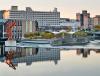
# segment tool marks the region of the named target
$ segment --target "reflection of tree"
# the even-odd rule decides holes
[[[10,51],[6,53],[5,56],[5,63],[9,65],[9,67],[13,68],[15,71],[16,69],[12,61],[14,54],[14,52],[12,51]]]

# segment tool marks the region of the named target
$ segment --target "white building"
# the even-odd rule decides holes
[[[30,7],[26,7],[26,10],[18,10],[18,6],[13,6],[12,5],[11,10],[5,11],[7,10],[3,11],[0,12],[3,12],[3,19],[7,19],[12,21],[12,20],[16,21],[17,26],[16,24],[15,28],[16,26],[14,33],[14,38],[17,39],[21,39],[24,35],[25,33],[30,32],[34,32],[36,30],[35,26],[35,24],[36,26],[35,21],[38,23],[38,27],[40,28],[44,28],[45,26],[56,25],[56,26],[60,24],[59,22],[60,20],[60,12],[57,11],[57,8],[56,8],[52,11],[33,11]],[[19,30],[20,27],[20,32]]]
[[[73,32],[78,31],[78,29],[80,26],[80,22],[75,20],[71,20],[66,18],[61,18],[60,23],[60,27],[71,27],[72,31]]]
[[[9,19],[23,19],[27,20],[36,21],[38,22],[38,26],[44,26],[55,25],[59,25],[60,17],[60,12],[57,11],[57,8],[56,8],[52,11],[33,11],[30,7],[26,7],[26,10],[18,10],[18,7],[16,6],[12,6],[12,7],[9,13]]]
[[[60,18],[60,24],[59,25],[55,25],[45,26],[44,30],[45,29],[47,31],[53,32],[57,32],[63,30],[67,31],[67,30],[70,26],[72,30],[70,31],[74,32],[79,30],[78,29],[80,26],[80,22],[75,20],[71,20],[67,18]]]

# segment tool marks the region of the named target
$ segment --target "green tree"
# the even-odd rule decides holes
[[[77,31],[79,32],[75,32],[73,35],[77,37],[85,37],[89,35],[85,32],[83,31]]]
[[[100,31],[100,25],[96,25],[95,27],[94,25],[94,30],[96,31]]]
[[[43,38],[48,39],[54,38],[55,36],[53,33],[49,32],[42,32],[41,35]]]
[[[67,32],[69,32],[73,29],[72,28],[71,26],[67,26],[66,28]]]
[[[57,38],[68,36],[68,33],[66,32],[62,32],[57,34],[54,36]]]

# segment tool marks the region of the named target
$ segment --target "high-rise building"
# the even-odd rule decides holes
[[[79,22],[80,20],[81,26],[82,28],[87,29],[89,27],[90,23],[90,13],[86,13],[88,12],[85,10],[83,10],[82,13],[76,13],[76,18]]]
[[[13,39],[17,40],[23,38],[25,33],[32,32],[36,31],[35,30],[35,25],[34,21],[23,20],[19,19],[9,19],[6,21],[12,21],[16,22],[16,26],[14,27],[12,33],[13,31]],[[33,28],[33,29],[32,30],[32,28]]]
[[[80,21],[79,21],[72,19],[65,18],[61,18],[60,21],[60,27],[63,27],[63,29],[68,30],[68,28],[71,28],[71,31],[74,32],[78,31],[78,29],[80,26]]]
[[[60,12],[57,11],[57,7],[56,9],[55,7],[53,11],[33,11],[30,7],[26,7],[26,11],[22,10],[18,10],[18,7],[16,6],[12,6],[11,10],[9,12],[9,19],[21,19],[33,21],[37,21],[38,23],[38,25],[39,27],[44,26],[57,25],[59,25],[60,17]]]
[[[100,15],[97,15],[93,18],[94,22],[94,27],[96,25],[100,25]]]
[[[10,21],[15,21],[16,22],[16,26],[13,28],[13,38],[17,40],[17,39],[20,39],[23,38],[25,33],[28,33],[28,32],[34,32],[35,31],[35,21],[29,20],[28,19],[22,19],[21,17],[19,17],[19,15],[22,16],[19,14],[19,15],[15,14],[13,15],[13,17],[12,17],[12,13],[11,13],[12,11],[17,11],[18,9],[17,9],[17,6],[12,6],[11,10],[2,10],[0,11],[0,18],[1,20],[5,20],[8,21],[5,23],[5,26],[1,23],[1,21],[0,21],[0,25],[2,25],[2,26],[0,26],[0,29],[1,29],[1,33],[3,33],[2,29],[3,30],[3,25],[5,30],[6,30],[6,23]],[[17,15],[17,16],[16,15]],[[18,17],[17,17],[18,16]],[[5,32],[6,33],[6,32]]]
[[[19,39],[23,37],[25,33],[32,32],[34,32],[36,29],[36,24],[38,24],[38,28],[44,28],[46,26],[55,25],[57,25],[55,26],[60,25],[60,12],[57,11],[57,7],[56,9],[55,7],[53,11],[33,11],[30,7],[26,7],[26,10],[18,10],[18,6],[12,6],[10,10],[4,10],[0,12],[0,18],[1,18],[11,21],[15,21],[16,23],[16,25],[13,31],[13,36],[15,39]]]

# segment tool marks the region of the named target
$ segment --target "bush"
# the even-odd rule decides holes
[[[43,38],[48,39],[54,38],[55,36],[53,33],[49,32],[42,32],[41,35]]]
[[[64,37],[69,35],[69,34],[65,32],[61,32],[61,33],[55,35],[56,38],[59,38]]]
[[[73,35],[77,37],[85,37],[89,35],[85,32],[83,31],[77,31],[79,32],[75,32]]]
[[[94,30],[96,31],[100,31],[100,25],[96,25],[95,27],[94,25]]]
[[[24,34],[24,35],[25,38],[34,39],[32,38],[36,39],[40,38],[49,39],[56,37],[55,36],[53,33],[49,32],[36,32],[32,33],[28,33]]]

